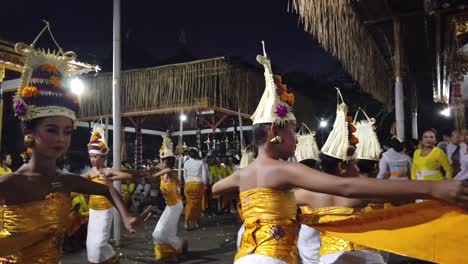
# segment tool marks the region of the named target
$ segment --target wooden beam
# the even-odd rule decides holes
[[[223,115],[220,119],[220,121],[219,119],[215,126],[215,129],[226,119],[228,115]]]

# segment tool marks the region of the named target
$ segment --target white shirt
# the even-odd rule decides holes
[[[404,179],[408,180],[410,178],[411,168],[411,161],[410,157],[405,154],[401,152],[397,152],[392,148],[387,151],[383,153],[382,157],[379,162],[379,172],[377,176],[378,179],[400,180]]]
[[[461,153],[460,154],[460,170],[455,177],[455,179],[460,180],[468,180],[468,157],[467,148],[466,150],[467,145],[464,143],[463,143],[460,148]]]
[[[450,164],[452,164],[453,163],[452,158],[453,155],[457,147],[458,146],[452,143],[449,143],[447,146],[447,154]],[[459,150],[460,152],[460,160],[463,155],[464,155],[466,147],[466,144],[461,142]]]
[[[211,183],[211,178],[208,171],[208,167],[202,160],[198,160],[190,158],[190,159],[185,162],[184,167],[184,178],[185,182],[204,182],[202,183],[207,184]]]

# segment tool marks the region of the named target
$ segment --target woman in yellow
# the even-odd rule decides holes
[[[1,156],[0,176],[7,173],[11,173],[12,171],[9,167],[11,166],[12,162],[12,160],[11,155],[2,153]]]
[[[176,160],[172,150],[172,144],[170,138],[164,135],[163,139],[163,143],[160,150],[160,157],[162,161],[161,166],[161,171],[151,176],[151,178],[160,178],[160,188],[166,202],[166,207],[159,220],[152,235],[153,237],[155,257],[158,260],[177,261],[179,255],[183,253],[187,247],[187,242],[180,239],[177,235],[177,228],[181,214],[183,210],[183,204],[179,190],[180,182],[178,178],[177,172],[173,170]]]
[[[88,260],[91,263],[115,263],[119,260],[113,248],[108,242],[110,238],[110,234],[113,218],[113,206],[106,197],[98,195],[91,195],[89,201],[89,218],[86,245]],[[105,166],[105,161],[110,150],[104,136],[104,127],[99,123],[93,127],[92,135],[88,147],[91,164],[93,167],[92,171],[82,176],[92,181],[103,185],[112,186],[112,181],[128,180],[132,178],[131,174],[112,169]]]
[[[74,192],[106,196],[118,209],[128,230],[133,231],[135,224],[142,223],[141,218],[131,217],[124,205],[119,193],[111,186],[107,186],[91,182],[79,176],[70,174],[62,174],[57,171],[57,160],[67,152],[79,108],[77,99],[68,88],[62,85],[69,75],[68,62],[76,57],[73,52],[59,53],[51,53],[36,49],[23,43],[18,43],[15,50],[25,56],[25,67],[18,92],[15,96],[14,103],[15,114],[22,122],[25,135],[25,144],[33,149],[30,161],[15,172],[0,177],[0,192],[5,200],[5,204],[3,212],[3,228],[0,232],[0,263],[23,263],[34,264],[45,263],[56,264],[60,263],[62,239],[65,231],[67,218],[70,208],[70,193]]]
[[[447,156],[444,151],[435,146],[436,142],[436,130],[431,129],[424,131],[420,145],[420,147],[414,152],[413,162],[411,170],[411,180],[437,181],[447,179],[452,179],[452,168],[450,164]],[[441,169],[445,170],[445,175],[443,175]]]
[[[253,139],[258,148],[258,155],[255,161],[246,167],[237,171],[231,176],[220,181],[213,186],[213,193],[219,193],[240,191],[240,199],[245,228],[239,249],[235,259],[235,264],[248,263],[276,263],[280,264],[297,262],[297,238],[296,201],[292,188],[302,188],[307,190],[349,197],[367,197],[386,198],[397,196],[404,198],[430,197],[453,202],[453,190],[457,189],[461,198],[465,191],[463,185],[459,182],[445,182],[441,184],[435,184],[410,181],[406,182],[396,182],[362,178],[342,178],[319,172],[300,164],[283,161],[294,154],[296,140],[295,135],[295,118],[291,110],[293,98],[282,83],[275,84],[271,69],[271,65],[264,52],[264,56],[257,56],[257,60],[265,67],[265,74],[266,88],[255,112],[252,116],[253,122]],[[352,166],[349,170],[353,172]]]

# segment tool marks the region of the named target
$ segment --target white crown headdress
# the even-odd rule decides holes
[[[251,117],[253,124],[268,123],[275,123],[281,125],[287,122],[297,120],[292,112],[292,106],[294,103],[294,95],[287,92],[287,86],[281,83],[281,78],[276,78],[277,82],[275,82],[275,77],[273,74],[271,67],[271,63],[266,54],[264,42],[262,40],[263,48],[263,55],[257,55],[256,59],[258,63],[262,64],[264,68],[265,84],[265,90],[255,111]]]
[[[354,151],[350,151],[350,147],[358,141],[356,137],[351,133],[356,132],[351,120],[347,119],[348,107],[344,101],[339,88],[335,88],[337,89],[337,105],[336,118],[334,123],[333,128],[321,150],[325,154],[332,157],[342,160],[350,160],[354,158]]]
[[[376,121],[375,118],[369,118],[365,111],[359,108],[355,115],[354,121],[356,128],[356,136],[359,138],[359,142],[356,147],[357,157],[359,159],[378,161],[380,157],[382,150],[377,136],[375,132],[375,125]],[[362,112],[366,118],[365,120],[357,121],[358,112]]]
[[[88,150],[89,154],[106,155],[109,153],[110,149],[107,144],[104,127],[100,121],[94,125],[92,131],[90,141],[88,144]]]
[[[254,155],[253,146],[249,146],[247,147],[242,149],[241,152],[241,158],[239,166],[239,168],[244,168],[248,166],[254,159]]]
[[[317,145],[315,138],[316,133],[313,131],[311,131],[303,122],[297,136],[297,144],[295,154],[295,156],[298,162],[306,159],[310,159],[319,160],[319,156],[320,152]]]

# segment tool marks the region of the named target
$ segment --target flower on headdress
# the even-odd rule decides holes
[[[26,115],[27,111],[27,107],[25,103],[21,101],[20,101],[15,104],[15,116],[21,116],[19,117]]]
[[[61,81],[58,77],[54,76],[52,76],[49,78],[49,82],[55,87],[60,87],[62,86],[62,82]]]
[[[88,142],[87,147],[90,147],[91,145],[91,143],[89,143]]]
[[[55,65],[51,64],[43,64],[45,65],[41,65],[41,70],[46,72],[53,73],[57,72],[57,69]]]
[[[26,86],[21,89],[20,92],[21,97],[31,97],[36,96],[40,94],[39,90],[36,87],[32,86]]]
[[[102,141],[98,143],[98,147],[101,148],[105,146],[105,145]]]
[[[26,150],[27,155],[28,154],[31,154],[32,152],[32,148],[30,147],[29,146]]]
[[[105,147],[101,149],[102,154],[103,153],[106,153],[107,151],[107,147],[106,149]]]
[[[358,144],[359,142],[359,140],[355,135],[351,134],[350,139],[350,143],[354,145]]]
[[[278,117],[282,118],[286,117],[289,111],[289,107],[287,105],[283,104],[278,104],[275,109],[274,112]]]
[[[98,135],[93,135],[91,139],[91,142],[94,142],[98,141],[99,138]]]

